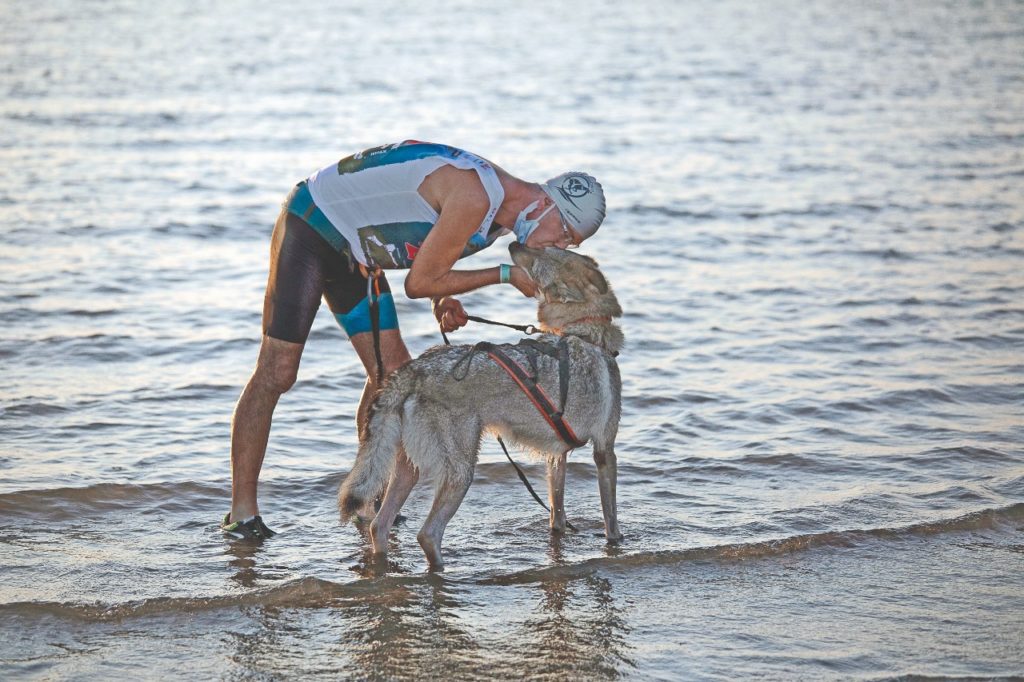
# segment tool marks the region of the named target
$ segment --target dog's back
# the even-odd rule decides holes
[[[378,495],[385,486],[400,448],[419,471],[456,484],[471,479],[482,434],[486,429],[532,451],[545,454],[565,451],[568,447],[550,427],[527,396],[517,389],[504,371],[485,353],[470,346],[435,347],[392,374],[372,405],[368,426],[354,466],[339,492],[339,506],[346,519]],[[614,439],[620,415],[621,384],[615,359],[584,341],[568,340],[568,392],[565,406],[559,406],[580,440],[606,444]],[[558,359],[530,352],[526,346],[508,344],[497,347],[512,360],[536,372],[538,386],[557,403],[560,394]],[[553,343],[558,337],[540,337]]]

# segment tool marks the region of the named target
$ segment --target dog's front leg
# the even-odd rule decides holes
[[[547,461],[547,473],[550,513],[550,528],[553,533],[564,533],[566,526],[566,518],[564,508],[564,491],[567,457],[567,452],[563,452],[558,455],[549,455]]]
[[[595,447],[594,458],[598,471],[598,481],[607,540],[613,543],[623,539],[618,527],[616,501],[617,459],[612,446],[608,446],[605,450]]]

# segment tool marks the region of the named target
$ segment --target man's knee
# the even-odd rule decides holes
[[[302,352],[302,345],[282,341],[269,337],[265,337],[253,377],[253,381],[266,390],[280,394],[287,392],[295,384]]]
[[[379,338],[383,373],[385,377],[393,371],[410,361],[411,357],[398,329],[382,331]],[[368,333],[362,333],[350,338],[351,343],[356,350],[366,369],[370,383],[376,385],[376,356],[372,334]]]
[[[278,366],[272,368],[262,367],[258,367],[254,376],[254,380],[264,389],[279,394],[283,394],[292,388],[296,382],[297,374],[297,368],[287,368]]]

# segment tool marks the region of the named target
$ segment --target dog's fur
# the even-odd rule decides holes
[[[547,456],[551,531],[565,530],[564,497],[565,464],[569,446],[562,441],[526,396],[488,355],[465,345],[435,347],[391,374],[371,407],[368,429],[354,466],[339,490],[339,505],[345,520],[388,488],[369,530],[375,554],[385,554],[390,526],[422,471],[436,478],[435,502],[417,538],[433,568],[441,568],[441,543],[444,530],[471,484],[483,430]],[[580,440],[593,442],[607,541],[621,540],[616,513],[616,458],[614,447],[621,410],[621,380],[615,356],[623,343],[623,334],[613,320],[622,315],[620,306],[593,258],[554,248],[533,249],[513,243],[509,248],[513,261],[527,272],[538,287],[540,340],[556,344],[560,335],[567,338],[569,354],[569,389],[564,410],[565,418]],[[536,356],[538,385],[557,402],[560,395],[558,361],[546,355]],[[504,344],[500,349],[524,367],[530,367],[523,346]]]

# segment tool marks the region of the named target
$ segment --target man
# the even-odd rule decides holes
[[[242,539],[260,539],[274,535],[258,515],[257,482],[268,441],[273,412],[280,396],[294,385],[304,344],[322,296],[349,338],[368,374],[357,413],[359,433],[365,428],[368,407],[377,388],[378,365],[374,337],[378,335],[383,376],[411,359],[400,334],[393,299],[382,269],[409,269],[404,290],[410,298],[431,297],[436,318],[444,332],[455,330],[469,321],[461,303],[450,296],[498,283],[509,283],[527,297],[535,296],[535,285],[519,267],[510,265],[473,270],[452,270],[457,260],[485,248],[510,231],[526,246],[572,248],[596,232],[606,214],[602,186],[587,173],[567,172],[541,185],[520,180],[476,155],[450,146],[411,141],[368,149],[318,171],[295,187],[283,205],[272,234],[270,270],[263,311],[263,337],[256,368],[237,402],[232,424],[232,506],[221,526],[227,535]]]

